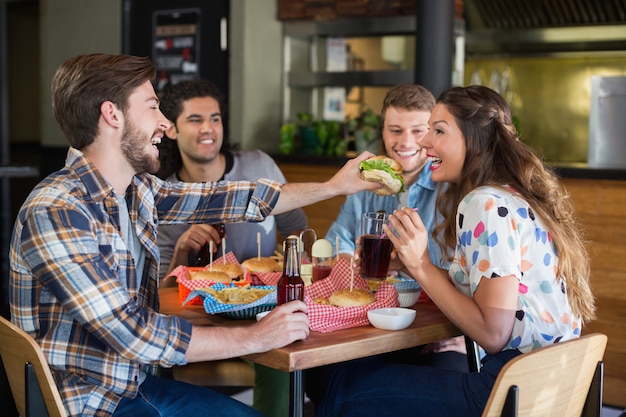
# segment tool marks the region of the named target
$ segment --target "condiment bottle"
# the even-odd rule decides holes
[[[313,243],[311,251],[312,259],[312,283],[325,278],[331,273],[332,267],[332,245],[327,239],[318,239]]]
[[[277,284],[277,304],[280,305],[295,300],[304,300],[304,282],[300,275],[300,271],[298,251],[298,237],[291,236],[286,239],[284,251],[283,270],[282,276]]]

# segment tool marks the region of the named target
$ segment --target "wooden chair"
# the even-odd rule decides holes
[[[600,416],[602,405],[602,387],[603,357],[608,339],[606,335],[596,333],[583,336],[579,338],[545,347],[516,357],[505,365],[498,376],[482,416],[486,417],[541,416],[567,417]]]
[[[5,318],[0,317],[0,353],[19,414],[24,417],[39,417],[43,416],[56,417],[67,417],[66,411],[47,362],[39,346],[33,338]]]

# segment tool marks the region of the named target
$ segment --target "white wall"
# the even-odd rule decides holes
[[[243,149],[259,148],[274,154],[277,150],[281,118],[281,84],[282,80],[281,69],[282,50],[281,46],[282,26],[277,19],[277,0],[231,0],[231,62],[229,120],[231,142],[239,142]]]
[[[121,0],[40,0],[41,93],[41,145],[46,146],[53,146],[66,147],[68,144],[61,132],[51,111],[51,99],[50,90],[51,80],[58,66],[65,60],[76,55],[96,52],[116,54],[121,52]]]

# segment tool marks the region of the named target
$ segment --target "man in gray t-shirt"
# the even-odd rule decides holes
[[[161,99],[160,109],[172,123],[166,134],[160,150],[161,168],[158,175],[170,181],[201,182],[226,180],[231,181],[240,180],[257,181],[260,177],[286,182],[282,173],[272,158],[260,150],[244,151],[231,150],[223,135],[222,112],[222,95],[214,84],[203,80],[182,81],[164,90]],[[271,216],[261,223],[230,223],[225,225],[226,241],[226,252],[232,251],[240,262],[258,255],[257,236],[260,236],[261,256],[273,255],[277,241],[277,231],[285,238],[290,234],[297,234],[307,227],[307,219],[301,208],[275,216]],[[160,277],[165,277],[178,265],[188,265],[189,258],[195,259],[199,249],[212,240],[216,251],[221,241],[217,230],[209,224],[192,225],[161,225],[158,230],[158,244],[160,251]],[[215,258],[219,257],[222,253],[215,253]]]
[[[248,222],[242,223],[229,223],[225,225],[226,242],[225,253],[231,251],[240,262],[249,258],[256,257],[258,253],[257,234],[261,237],[261,256],[271,256],[276,248],[277,242],[277,229],[283,239],[292,234],[297,234],[307,227],[307,220],[304,213],[300,208],[280,215],[267,217],[263,222],[255,223]],[[282,182],[286,181],[281,171],[270,156],[259,150],[233,152],[225,151],[221,152],[226,159],[226,171],[220,179],[229,181],[244,180],[255,181],[260,178],[267,178]],[[158,230],[158,245],[161,252],[160,273],[162,278],[175,267],[182,263],[172,263],[177,242],[193,225],[161,225]],[[169,181],[182,181],[175,172],[166,179]],[[197,251],[192,249],[188,253],[187,258],[194,257]],[[221,248],[219,253],[215,253],[216,258],[221,256]],[[206,225],[198,225],[202,226],[213,227]]]
[[[160,98],[160,109],[172,123],[161,143],[160,150],[161,169],[157,175],[169,181],[202,182],[226,180],[230,181],[241,180],[256,181],[260,178],[266,178],[282,182],[286,182],[283,174],[270,156],[260,150],[244,151],[232,150],[224,138],[221,110],[223,106],[222,94],[213,83],[202,80],[189,80],[165,88]],[[261,223],[229,223],[225,224],[226,244],[225,252],[232,251],[239,262],[258,255],[257,232],[261,237],[261,256],[271,256],[276,248],[278,230],[284,239],[291,234],[298,234],[307,227],[307,219],[302,209],[297,209],[275,216],[269,216]],[[161,225],[158,229],[158,244],[160,252],[160,277],[164,277],[179,264],[187,265],[189,258],[195,259],[198,251],[204,244],[212,240],[216,249],[221,242],[218,230],[207,224],[188,225]],[[269,417],[282,417],[288,415],[289,396],[289,374],[255,364],[255,385],[253,407]]]

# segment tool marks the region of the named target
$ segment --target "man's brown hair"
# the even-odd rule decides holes
[[[154,80],[156,72],[149,58],[125,55],[89,54],[76,56],[65,61],[57,70],[52,80],[52,105],[54,115],[68,141],[73,148],[81,149],[91,144],[97,135],[101,104],[106,101],[112,101],[121,111],[126,112],[128,100],[134,89],[148,81]]]
[[[384,123],[386,110],[390,107],[412,111],[417,111],[421,110],[431,112],[435,105],[435,99],[433,95],[429,90],[422,86],[417,84],[398,84],[390,89],[387,93],[383,102],[381,114]]]

